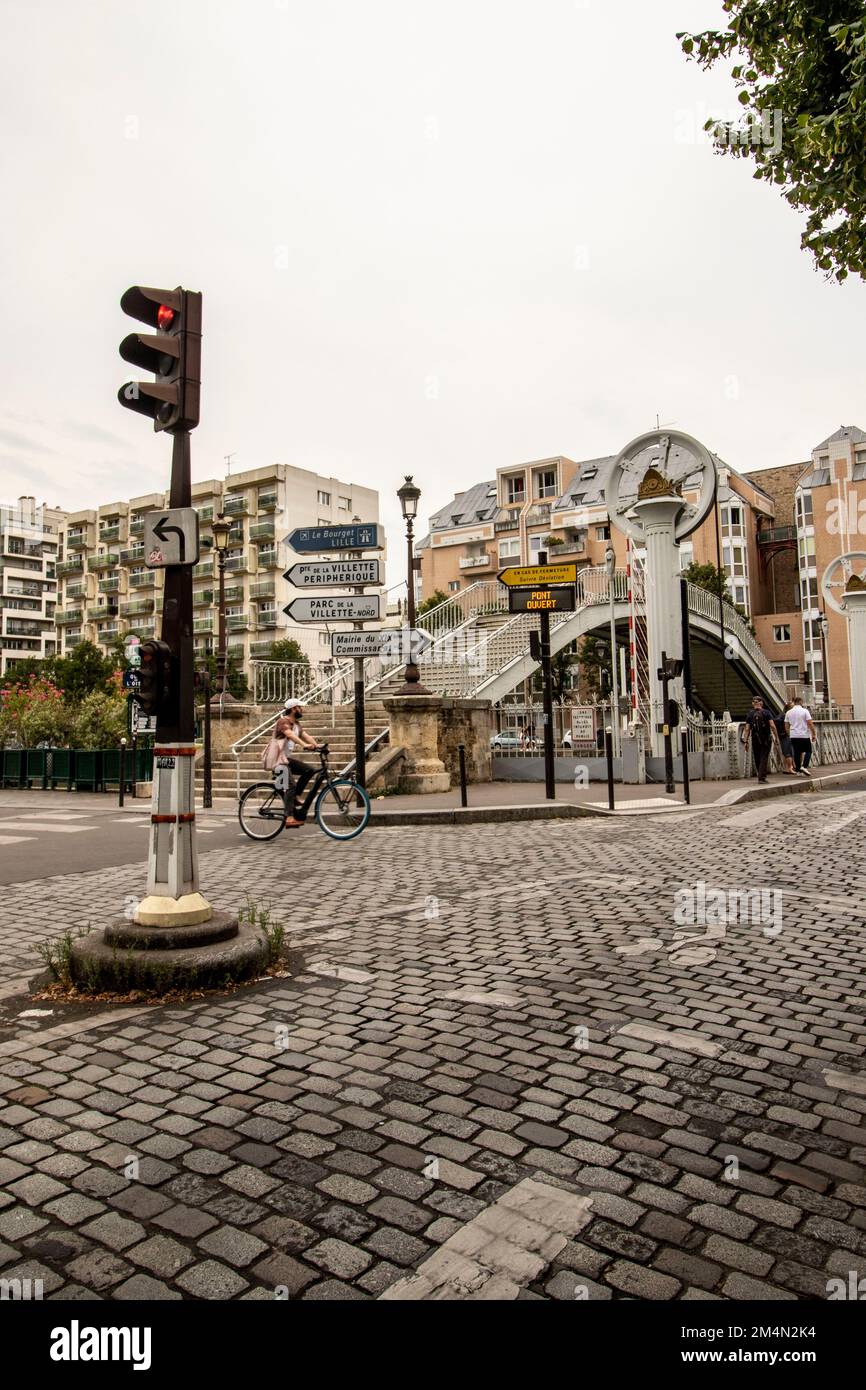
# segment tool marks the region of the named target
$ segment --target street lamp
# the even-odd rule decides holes
[[[231,524],[221,512],[212,524],[213,542],[218,562],[218,635],[217,658],[217,692],[220,697],[224,697],[226,684],[226,626],[225,603],[225,569]]]
[[[827,640],[829,628],[829,622],[826,614],[821,614],[820,623],[822,653],[823,687],[824,702],[827,706],[832,718],[827,648]]]
[[[414,571],[413,532],[421,491],[413,482],[412,477],[407,474],[403,485],[397,492],[400,501],[403,518],[406,523],[408,570],[408,624],[409,632],[408,647],[403,686],[398,693],[402,695],[428,695],[430,692],[420,684],[420,673],[413,657],[412,645],[416,623]]]

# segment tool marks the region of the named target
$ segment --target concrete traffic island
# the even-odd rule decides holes
[[[228,983],[239,983],[261,973],[271,962],[271,947],[264,933],[247,923],[240,924],[237,915],[214,909],[208,921],[170,926],[150,926],[120,918],[102,931],[79,938],[71,949],[70,973],[75,986],[86,992],[113,992],[144,991],[162,993],[179,990],[220,988]]]

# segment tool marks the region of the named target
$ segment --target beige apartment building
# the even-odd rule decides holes
[[[215,554],[208,547],[213,519],[223,513],[232,523],[225,573],[227,650],[247,669],[249,661],[266,656],[275,640],[295,638],[315,668],[330,655],[330,638],[323,629],[289,621],[282,609],[298,592],[282,578],[294,554],[281,542],[294,527],[346,523],[356,516],[365,521],[378,522],[378,492],[290,465],[274,465],[192,485],[192,503],[199,516],[201,542],[199,563],[194,567],[194,641],[197,654],[215,650],[218,636],[218,568]],[[63,537],[63,556],[57,566],[60,593],[55,617],[64,653],[85,639],[105,648],[120,635],[158,636],[164,572],[146,568],[142,541],[145,513],[167,506],[168,494],[157,492],[67,515]]]
[[[0,505],[0,675],[7,675],[18,664],[51,656],[56,650],[55,608],[57,597],[56,561],[66,514],[62,509],[39,506],[33,496],[21,496],[16,504]]]
[[[819,563],[852,544],[852,523],[866,536],[866,433],[853,428],[817,446],[811,466],[800,463],[744,474],[717,458],[718,482],[716,505],[699,528],[680,547],[681,565],[717,563],[727,573],[732,600],[753,623],[759,644],[790,691],[820,702],[824,693],[820,643]],[[473,485],[431,516],[429,533],[419,543],[422,599],[438,591],[451,594],[481,579],[491,579],[507,563],[533,564],[541,550],[552,559],[574,560],[579,568],[604,565],[605,549],[612,544],[619,568],[627,564],[626,538],[609,523],[604,489],[615,455],[577,462],[562,455],[498,469],[494,478]],[[838,688],[830,688],[834,701],[850,702],[845,621],[830,613],[829,661],[839,669]],[[850,532],[815,534],[814,507],[822,518],[844,513]],[[685,484],[686,499],[698,498]]]

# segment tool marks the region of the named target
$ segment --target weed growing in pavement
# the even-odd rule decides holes
[[[90,925],[74,933],[70,928],[58,938],[54,940],[37,944],[36,951],[55,979],[65,988],[69,988],[74,984],[71,971],[72,951],[75,940],[87,935],[91,929]]]
[[[275,965],[281,957],[285,941],[285,927],[283,923],[273,919],[271,906],[258,904],[248,896],[246,906],[239,911],[239,919],[240,923],[247,923],[264,934],[268,948],[268,965]]]

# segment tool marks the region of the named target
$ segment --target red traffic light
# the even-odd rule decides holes
[[[157,315],[157,325],[159,329],[164,331],[170,329],[175,317],[175,309],[163,304],[159,307]]]

